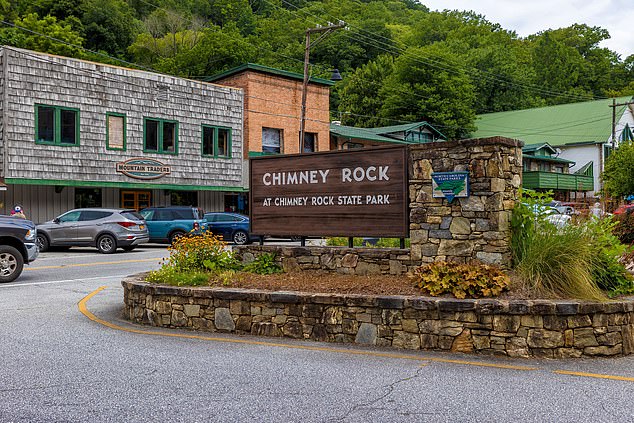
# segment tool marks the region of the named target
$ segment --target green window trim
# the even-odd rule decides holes
[[[143,153],[150,153],[172,155],[178,155],[179,121],[156,118],[144,117],[143,130]],[[163,150],[163,140],[164,124],[169,123],[174,124],[174,151]],[[147,149],[147,126],[148,122],[154,122],[158,123],[157,142],[157,150]]]
[[[232,132],[231,128],[227,127],[211,125],[203,124],[201,126],[201,156],[204,157],[209,158],[230,159],[232,156]],[[204,143],[204,135],[205,129],[209,129],[213,130],[213,154],[205,154]],[[218,135],[220,130],[227,131],[227,154],[225,155],[219,154],[219,149],[218,142],[219,138]]]
[[[44,104],[35,104],[35,143],[42,145],[50,145],[68,147],[76,147],[80,146],[80,110],[76,108],[60,106],[55,106]],[[53,141],[46,141],[40,138],[39,129],[39,108],[48,108],[53,109]],[[73,144],[61,142],[62,138],[62,119],[61,117],[62,111],[70,111],[75,112],[75,141]]]
[[[126,151],[127,147],[127,118],[125,114],[113,112],[106,112],[106,150],[119,151]],[[110,147],[110,131],[109,118],[110,116],[119,117],[123,117],[123,147]]]

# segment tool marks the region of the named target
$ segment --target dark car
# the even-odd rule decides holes
[[[21,274],[24,264],[28,264],[35,260],[39,252],[35,242],[37,233],[35,224],[31,221],[19,218],[0,215],[0,283],[13,281]]]
[[[144,209],[139,212],[145,220],[149,231],[150,242],[159,243],[172,243],[175,239],[188,233],[194,229],[194,223],[203,224],[203,213],[201,209],[195,207],[179,206],[170,206],[166,207],[149,207]]]
[[[211,212],[204,215],[203,229],[209,230],[214,234],[222,236],[225,241],[232,242],[239,245],[249,244],[252,240],[249,234],[249,217],[237,213],[219,212]]]
[[[114,253],[119,247],[126,251],[131,251],[139,245],[149,241],[148,231],[142,217],[135,210],[127,209],[86,208],[71,210],[46,223],[38,225],[37,243],[40,251],[45,251],[52,247],[62,247],[85,246],[95,247],[102,253],[107,254]]]

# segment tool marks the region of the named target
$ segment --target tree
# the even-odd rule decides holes
[[[82,45],[84,40],[78,33],[73,30],[70,24],[59,22],[55,17],[49,16],[42,19],[38,18],[37,14],[33,13],[27,15],[22,19],[17,19],[15,22],[16,27],[6,29],[0,33],[0,41],[21,48],[53,54],[79,58],[83,57]]]
[[[92,50],[102,50],[116,55],[123,56],[129,46],[134,40],[138,32],[140,32],[140,22],[134,18],[134,12],[124,0],[86,0],[83,5],[83,13],[81,17],[86,39],[86,47]]]
[[[394,70],[394,59],[389,55],[383,55],[361,67],[346,76],[337,90],[340,100],[338,109],[340,113],[342,124],[362,127],[385,126],[390,122],[379,116],[382,105],[385,99],[381,90],[386,79]]]
[[[381,117],[404,121],[426,121],[435,126],[450,139],[462,138],[475,130],[474,122],[475,118],[474,104],[475,100],[474,88],[465,70],[446,47],[439,43],[419,48],[411,48],[394,61],[394,69],[379,92],[380,96],[385,98],[379,113]]]
[[[621,198],[628,195],[634,194],[634,142],[630,141],[623,141],[612,153],[605,162],[604,170],[601,177],[603,181],[604,190],[607,195],[616,198]]]

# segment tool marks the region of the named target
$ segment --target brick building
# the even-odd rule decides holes
[[[244,143],[245,141],[244,158],[265,154],[291,154],[299,152],[299,139],[303,75],[249,63],[209,78],[208,82],[244,89]],[[310,78],[307,91],[307,103],[305,125],[305,143],[304,152],[325,151],[330,149],[329,128],[329,89],[335,82],[318,78]]]

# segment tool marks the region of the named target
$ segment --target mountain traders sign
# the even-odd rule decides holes
[[[134,158],[136,159],[130,159],[124,162],[120,162],[116,164],[116,171],[136,179],[155,179],[171,174],[171,167],[153,159]]]
[[[408,207],[407,146],[392,147],[281,156],[266,156],[250,159],[251,182],[250,187],[251,231],[254,235],[345,236],[409,237]]]

